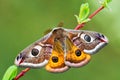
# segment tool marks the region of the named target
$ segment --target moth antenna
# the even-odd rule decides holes
[[[59,22],[57,26],[58,27],[63,27],[64,23],[63,22]]]
[[[44,33],[44,35],[45,35],[52,31],[52,29],[51,28],[47,29]],[[64,23],[63,22],[59,22],[57,26],[55,27],[63,27]]]
[[[44,35],[45,35],[52,31],[52,29],[49,28],[49,30],[48,28],[45,32],[44,30]]]

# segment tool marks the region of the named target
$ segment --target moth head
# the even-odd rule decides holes
[[[28,67],[38,68],[44,66],[46,64],[47,64],[51,51],[52,48],[49,46],[34,45],[33,45],[29,47],[20,52],[20,54],[16,57],[15,62],[15,63],[17,66]]]
[[[91,57],[90,54],[86,54],[83,50],[74,45],[72,41],[68,38],[65,39],[66,46],[66,50],[64,51],[66,51],[65,62],[66,65],[72,67],[79,67],[83,66],[89,62]]]
[[[108,40],[106,36],[102,34],[97,32],[87,31],[83,31],[80,33],[78,33],[76,38],[74,40],[73,38],[73,43],[80,48],[84,50],[85,53],[92,54],[96,53],[108,43]]]

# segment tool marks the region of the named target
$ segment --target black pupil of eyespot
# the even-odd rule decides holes
[[[53,55],[52,60],[54,63],[58,62],[58,57],[54,56]]]
[[[37,56],[39,52],[39,50],[37,49],[32,49],[31,55],[32,53],[33,56]]]
[[[81,55],[81,51],[79,49],[75,51],[76,56],[80,56]]]
[[[90,42],[91,41],[91,37],[89,35],[85,35],[84,38],[87,42]]]
[[[17,57],[17,61],[18,61],[20,57],[18,55]]]
[[[101,36],[104,38],[104,37],[103,33]]]

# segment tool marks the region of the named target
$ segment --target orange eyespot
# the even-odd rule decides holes
[[[90,55],[85,53],[79,49],[75,46],[73,46],[73,48],[66,53],[65,62],[66,65],[72,67],[79,67],[83,66],[89,62],[91,58],[91,56]]]
[[[53,51],[49,60],[48,64],[45,66],[48,66],[52,68],[59,68],[64,66],[64,54],[62,53],[58,53],[55,51]]]
[[[72,46],[74,47],[65,54],[67,54],[66,57],[66,61],[68,61],[72,62],[77,63],[85,59],[86,58],[86,54],[84,52],[80,51],[81,50],[76,47],[76,46]]]
[[[80,56],[81,54],[81,52],[78,48],[75,52],[76,56]]]
[[[57,63],[59,58],[55,56],[52,56],[52,61],[55,63]]]

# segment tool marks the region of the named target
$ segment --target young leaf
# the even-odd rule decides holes
[[[83,4],[82,4],[80,8],[79,17],[81,23],[83,21],[88,17],[89,13],[89,4],[87,3]]]
[[[86,23],[92,19],[88,18],[84,20],[83,19],[82,23]]]
[[[13,65],[9,67],[6,71],[4,75],[2,80],[13,80],[17,74],[17,66]]]
[[[113,0],[105,0],[102,2],[101,3],[104,7],[108,7],[108,3],[109,3]]]
[[[75,15],[74,16],[76,17],[78,24],[82,23],[80,21],[79,16]]]

